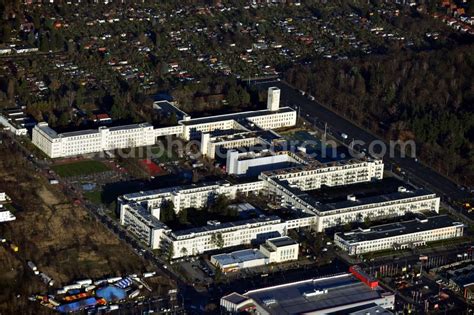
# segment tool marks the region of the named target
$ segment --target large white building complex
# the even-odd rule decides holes
[[[367,218],[374,220],[390,217],[402,216],[410,212],[439,212],[439,198],[434,194],[423,189],[407,189],[403,187],[396,187],[393,191],[373,192],[369,195],[357,194],[346,196],[342,199],[329,200],[320,198],[313,193],[323,185],[327,187],[353,187],[374,181],[373,186],[384,185],[381,181],[383,177],[383,162],[367,158],[361,159],[291,168],[278,171],[262,173],[258,180],[235,183],[224,181],[197,184],[133,193],[121,196],[118,200],[121,224],[128,226],[141,240],[153,248],[172,248],[173,258],[200,254],[204,252],[229,247],[263,242],[270,237],[286,236],[289,230],[305,227],[310,227],[319,232],[342,224],[363,221]],[[248,220],[240,220],[228,223],[210,222],[205,226],[177,231],[173,231],[160,221],[160,209],[165,202],[173,202],[175,212],[192,207],[205,207],[220,194],[233,199],[239,194],[261,194],[273,200],[273,203],[282,209],[289,209],[291,217],[278,215],[264,216]],[[215,242],[218,237],[221,242]]]
[[[186,140],[199,139],[203,133],[210,133],[217,134],[230,130],[252,131],[267,130],[293,126],[296,124],[297,114],[292,108],[279,106],[280,92],[279,88],[270,88],[268,92],[268,100],[267,109],[261,110],[198,118],[192,118],[167,102],[157,102],[153,108],[167,110],[172,110],[179,115],[180,120],[176,126],[161,127],[155,128],[147,123],[113,127],[107,127],[103,126],[96,129],[62,133],[58,133],[49,127],[47,123],[40,123],[34,127],[32,134],[32,142],[50,157],[54,158],[72,156],[110,150],[153,145],[158,137],[165,136],[177,136]]]
[[[32,133],[32,142],[51,158],[55,158],[79,155],[103,151],[151,145],[155,144],[155,133],[152,125],[146,123],[114,127],[100,127],[96,129],[64,133],[58,134],[43,121],[35,126]]]
[[[446,215],[440,215],[426,218],[375,226],[368,229],[360,229],[345,233],[336,233],[334,237],[335,244],[350,255],[357,255],[377,251],[389,249],[399,249],[410,248],[424,245],[428,242],[454,238],[463,236],[464,224],[454,221]]]
[[[372,314],[366,310],[378,309],[377,313],[384,314],[391,314],[390,310],[394,310],[395,302],[395,297],[394,293],[387,291],[374,282],[369,285],[361,281],[351,274],[347,273],[334,276],[316,279],[311,279],[248,291],[244,294],[232,293],[221,298],[220,305],[223,312],[230,314],[239,314],[247,312],[260,315],[281,314]],[[359,312],[354,313],[350,311],[357,308]]]

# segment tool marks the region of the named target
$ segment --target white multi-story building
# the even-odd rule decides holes
[[[297,114],[294,109],[288,107],[284,107],[274,111],[268,109],[230,114],[183,120],[178,122],[184,126],[183,133],[181,137],[186,140],[196,139],[200,139],[202,134],[212,132],[217,135],[219,131],[232,130],[253,131],[276,129],[286,127],[296,126]]]
[[[141,240],[153,249],[159,248],[161,242],[162,234],[169,230],[166,225],[159,221],[158,218],[153,215],[140,205],[135,203],[123,204],[120,213],[120,222],[122,225],[126,225],[128,230],[133,233]]]
[[[226,181],[219,181],[217,182],[212,182],[188,185],[147,191],[143,191],[124,195],[119,198],[119,206],[132,202],[139,203],[150,211],[154,215],[159,219],[159,210],[165,201],[172,202],[176,213],[183,209],[193,207],[197,208],[205,206],[216,197],[220,195],[226,196],[230,199],[234,199],[238,193],[246,194],[251,193],[257,193],[263,189],[264,182],[260,181],[248,182],[240,184],[234,185]]]
[[[398,191],[392,193],[379,195],[371,197],[357,198],[353,195],[347,196],[347,200],[327,203],[322,202],[308,193],[300,189],[297,185],[291,184],[285,181],[270,178],[267,182],[269,185],[269,191],[278,197],[283,205],[288,206],[301,211],[313,213],[317,216],[317,221],[313,227],[320,233],[326,229],[354,222],[362,222],[367,219],[374,220],[392,217],[402,216],[410,212],[439,212],[440,198],[435,194],[423,189],[418,189],[411,191],[403,187],[399,187]]]
[[[464,224],[452,220],[448,215],[440,215],[426,218],[375,226],[368,229],[360,229],[344,233],[336,233],[334,237],[335,244],[350,255],[357,255],[377,251],[389,249],[399,249],[410,248],[424,245],[428,242],[454,238],[463,236]]]
[[[286,225],[278,216],[264,216],[258,218],[225,223],[214,222],[206,226],[172,232],[163,234],[162,242],[163,240],[162,248],[167,249],[172,248],[173,258],[179,258],[184,256],[201,254],[208,251],[237,246],[248,245],[255,243],[260,243],[270,238],[286,235]]]
[[[293,216],[284,220],[277,218],[269,224],[267,218],[259,223],[267,227],[258,227],[255,233],[260,233],[264,230],[271,234],[286,235],[286,230],[307,227],[312,227],[321,232],[324,228],[334,226],[326,221],[331,211],[326,212],[308,198],[304,197],[305,193],[301,190],[295,193],[294,189],[299,189],[297,183],[301,183],[302,187],[313,187],[308,185],[308,173],[312,176],[318,176],[322,173],[329,177],[331,172],[340,172],[340,168],[330,164],[325,167],[334,169],[326,172],[321,164],[316,167],[320,172],[315,173],[313,169],[308,168],[304,171],[300,168],[293,169],[285,172],[268,172],[258,180],[235,184],[225,181],[213,182],[145,191],[123,195],[118,199],[119,211],[127,213],[121,216],[121,224],[126,225],[131,224],[124,219],[128,216],[139,216],[146,212],[159,221],[160,215],[160,209],[165,202],[172,202],[177,213],[185,208],[206,206],[219,195],[223,195],[233,200],[238,194],[256,194],[261,193],[276,196],[280,201],[283,208],[292,208]],[[173,247],[174,258],[182,257],[184,252],[188,255],[193,255],[217,248],[215,243],[210,242],[210,238],[221,228],[228,228],[225,224],[182,231],[171,232],[168,228],[161,226],[155,228],[164,230],[160,234],[163,247]],[[224,242],[220,245],[225,247],[246,244],[255,238],[254,234],[249,235],[249,225],[245,224],[231,224],[232,233],[226,230]],[[383,164],[364,160],[357,163],[353,162],[348,164],[358,171],[365,174],[362,176],[356,176],[356,180],[363,182],[369,181],[374,177],[383,176],[376,171],[370,171],[371,168],[383,168]],[[334,219],[334,222],[346,222],[359,220],[358,209],[347,209],[341,206],[341,213],[338,220]],[[150,237],[150,225],[141,227],[146,231],[136,234],[152,247],[157,248],[157,242],[152,245]],[[369,213],[379,205],[368,203],[363,210]],[[133,211],[129,210],[129,204],[138,204],[144,211]],[[408,208],[413,205],[418,201],[410,199],[405,201]],[[291,179],[294,184],[289,184],[287,179]],[[396,213],[404,214],[407,210],[400,211]],[[358,207],[356,202],[352,207]],[[367,176],[367,172],[373,175]]]
[[[155,133],[152,125],[146,123],[113,127],[100,127],[96,129],[72,132],[58,133],[49,127],[47,123],[43,122],[35,126],[32,133],[32,142],[51,158],[65,157],[111,150],[152,145],[155,144]]]
[[[265,172],[259,176],[263,179],[271,178],[281,180],[286,180],[290,185],[294,185],[302,190],[310,190],[319,189],[322,185],[331,186],[340,186],[382,179],[384,166],[383,161],[369,158],[363,159],[354,159],[343,161],[327,163],[319,163],[294,168]]]
[[[281,137],[271,130],[266,131],[259,131],[255,132],[249,131],[237,132],[229,135],[217,136],[213,136],[209,133],[203,133],[201,137],[200,151],[202,155],[212,159],[216,158],[216,153],[224,155],[227,150],[230,149],[245,147],[252,148],[256,147],[261,148],[270,146],[273,139],[277,139]],[[219,156],[224,157],[226,156]]]
[[[279,108],[279,90],[275,88],[270,88],[269,93],[268,109],[207,117],[199,118],[192,118],[167,102],[156,102],[155,108],[167,108],[179,114],[181,119],[176,126],[161,127],[154,129],[152,125],[146,123],[114,127],[100,127],[96,129],[63,133],[57,133],[44,122],[40,123],[33,129],[32,142],[50,157],[54,158],[78,155],[110,150],[151,145],[155,144],[157,137],[166,136],[178,136],[186,140],[200,139],[202,133],[212,133],[216,134],[230,130],[252,131],[273,129],[292,126],[296,125],[297,112],[288,107]]]
[[[298,156],[289,151],[285,151],[273,152],[269,150],[264,150],[257,152],[253,151],[251,152],[240,152],[236,150],[230,150],[227,152],[226,167],[226,171],[228,174],[239,175],[252,174],[259,175],[263,169],[273,168],[274,169],[279,165],[291,165],[289,164],[298,165],[301,161]]]
[[[269,258],[269,263],[279,263],[288,261],[297,260],[299,253],[299,245],[296,241],[286,236],[274,238],[268,240],[260,246],[260,250],[265,256]]]

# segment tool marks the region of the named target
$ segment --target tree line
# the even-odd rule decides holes
[[[397,140],[415,140],[417,144],[417,155],[425,162],[443,174],[451,177],[462,184],[472,185],[474,181],[474,88],[472,81],[474,74],[474,50],[471,44],[450,49],[422,52],[402,52],[388,56],[375,56],[363,59],[353,59],[349,61],[341,61],[321,60],[310,66],[294,66],[285,73],[286,80],[296,87],[313,95],[320,101],[348,118],[388,139]]]

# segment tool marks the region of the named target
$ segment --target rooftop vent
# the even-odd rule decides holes
[[[399,186],[398,188],[398,192],[404,193],[408,191],[407,190],[404,186]]]
[[[277,302],[276,299],[272,298],[265,298],[267,299],[263,299],[262,302],[267,306],[274,304],[278,303]]]
[[[207,220],[207,225],[213,226],[217,226],[221,224],[221,222],[216,220],[209,220],[208,222]]]
[[[305,292],[302,294],[306,297],[309,297],[321,295],[326,294],[328,293],[328,289],[323,289],[325,290],[316,290]]]
[[[355,195],[353,194],[351,194],[347,196],[347,200],[350,201],[356,201],[357,199]]]

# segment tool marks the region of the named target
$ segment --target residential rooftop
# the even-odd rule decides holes
[[[258,218],[249,219],[223,223],[213,225],[209,225],[187,229],[175,231],[171,233],[177,238],[181,236],[190,236],[195,234],[224,229],[236,229],[242,226],[259,224],[266,223],[264,224],[274,223],[278,223],[282,220],[277,216],[274,215],[270,216],[263,216],[263,215]]]
[[[245,250],[236,251],[231,253],[222,254],[211,256],[223,266],[227,265],[243,263],[243,262],[266,258],[266,256],[262,254],[259,250],[255,249],[247,249]]]
[[[282,237],[280,237],[267,240],[267,242],[271,243],[272,244],[276,247],[283,247],[296,244],[298,243],[289,237],[285,236]]]
[[[416,219],[403,222],[399,222],[375,226],[368,229],[358,229],[350,232],[342,233],[337,233],[339,237],[350,243],[355,243],[375,240],[402,235],[404,235],[439,229],[457,225],[462,226],[462,223],[455,221],[446,215],[438,215],[440,216],[435,216],[424,219]]]
[[[297,197],[313,207],[320,212],[325,212],[357,206],[388,202],[407,199],[409,198],[420,197],[437,196],[427,189],[404,190],[402,186],[399,191],[392,193],[360,198],[356,198],[353,200],[347,200],[325,203],[315,197],[309,192],[303,191],[296,186],[289,183],[285,180],[274,179],[281,185],[293,193]],[[377,183],[373,183],[371,184],[377,185]]]
[[[249,118],[263,116],[272,114],[283,113],[287,113],[294,112],[294,109],[287,107],[282,107],[275,111],[268,110],[268,109],[252,111],[237,113],[226,114],[207,117],[196,118],[185,120],[180,121],[181,124],[186,125],[193,125],[223,121],[228,120],[234,120],[238,122],[241,120],[246,120]]]

